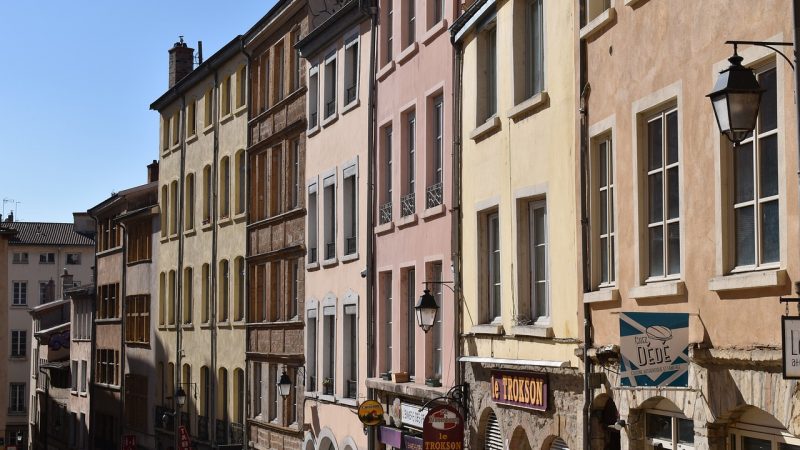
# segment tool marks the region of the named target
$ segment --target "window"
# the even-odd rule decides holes
[[[355,101],[358,95],[357,89],[359,65],[359,41],[358,36],[354,36],[350,41],[345,44],[345,67],[344,80],[345,98],[344,103],[347,105]]]
[[[237,80],[236,107],[239,108],[244,106],[246,97],[247,79],[247,70],[246,66],[241,66],[237,72]]]
[[[227,322],[229,318],[229,294],[230,290],[229,267],[229,262],[226,260],[222,260],[219,264],[219,322]]]
[[[244,400],[244,388],[245,390],[244,372],[242,369],[238,368],[234,370],[234,392],[236,392],[236,396],[234,400],[234,407],[233,422],[240,424],[244,424],[244,411],[245,407]]]
[[[678,137],[678,113],[676,108],[659,113],[647,120],[647,193],[646,204],[648,231],[648,276],[653,279],[680,274],[680,229],[679,206],[679,160]]]
[[[405,10],[406,26],[405,47],[412,45],[416,39],[416,0],[405,0],[406,12]]]
[[[226,368],[220,368],[218,371],[218,380],[217,393],[219,393],[217,400],[217,420],[228,421],[229,417],[228,412],[229,399],[228,397],[229,393],[228,386],[228,372]]]
[[[73,322],[71,328],[72,340],[87,340],[91,338],[91,312],[92,306],[89,300],[73,300]]]
[[[381,296],[383,304],[383,322],[382,333],[384,354],[383,363],[384,373],[387,378],[392,374],[393,342],[392,334],[393,330],[392,291],[392,271],[380,273],[379,278],[381,290]]]
[[[289,260],[289,277],[287,307],[286,320],[297,319],[298,311],[298,307],[300,299],[299,296],[301,279],[300,274],[300,260],[296,259]]]
[[[544,200],[539,200],[528,203],[528,238],[530,247],[529,251],[530,259],[528,264],[529,270],[528,277],[530,281],[531,290],[529,294],[531,301],[530,309],[532,322],[539,324],[549,322],[550,312],[549,295],[548,240],[548,234],[546,204]]]
[[[245,299],[245,266],[243,257],[237,257],[234,261],[234,267],[236,279],[236,283],[234,287],[234,295],[235,299],[234,310],[234,321],[244,321]]]
[[[405,115],[405,146],[406,150],[405,159],[405,187],[405,192],[401,200],[401,218],[415,213],[416,161],[416,112],[412,110]]]
[[[335,323],[336,305],[323,306],[323,334],[322,338],[323,348],[323,380],[322,382],[323,394],[330,395],[334,395],[335,371],[336,347],[335,343],[336,339],[336,327]]]
[[[602,13],[609,9],[611,5],[611,0],[586,0],[586,21],[587,23],[594,19]]]
[[[110,219],[98,220],[98,251],[103,251],[118,247],[122,245],[122,233],[117,223],[116,223]],[[167,186],[162,187],[162,202],[164,211],[167,211]],[[164,216],[164,220],[166,220],[166,216]],[[40,256],[40,264],[42,262]]]
[[[383,128],[383,141],[381,159],[381,176],[383,181],[381,184],[381,204],[379,214],[379,224],[389,223],[392,219],[392,127],[389,125]]]
[[[173,113],[173,114],[170,120],[170,126],[171,142],[172,146],[177,146],[179,143],[179,112],[177,111]]]
[[[268,191],[269,207],[270,216],[274,216],[280,214],[283,210],[282,205],[284,185],[284,177],[286,172],[283,166],[283,154],[282,147],[280,145],[273,147],[270,151],[270,169],[268,183],[269,193]]]
[[[264,394],[264,386],[262,370],[263,363],[259,362],[252,362],[252,376],[253,384],[252,388],[253,392],[253,411],[254,417],[258,418],[262,413]]]
[[[163,151],[168,151],[169,147],[170,140],[169,139],[170,119],[164,115],[162,115],[161,119],[161,146]]]
[[[324,207],[323,227],[324,233],[325,251],[324,260],[333,260],[336,256],[336,183],[336,176],[332,175],[324,179],[323,183],[324,189],[324,197],[323,201]]]
[[[415,375],[416,343],[415,335],[417,326],[415,318],[416,283],[415,278],[415,268],[410,268],[405,271],[405,321],[407,338],[406,347],[406,370],[411,378],[413,379]]]
[[[143,261],[148,261],[151,259],[152,245],[152,223],[151,219],[147,218],[131,223],[128,227],[128,238],[127,261],[129,264]]]
[[[429,23],[429,28],[434,25],[442,21],[444,17],[445,7],[445,0],[432,0],[432,9],[433,7],[432,15],[432,19],[430,25]]]
[[[202,366],[200,373],[200,388],[201,402],[200,415],[207,419],[210,417],[211,405],[211,386],[210,371],[207,366]]]
[[[161,272],[159,276],[159,325],[162,326],[166,325],[166,301],[167,303],[166,294],[166,276],[164,272]]]
[[[206,225],[210,223],[212,204],[212,184],[211,167],[207,165],[203,170],[203,225]]]
[[[324,90],[325,88],[324,96],[324,117],[328,118],[334,115],[336,111],[336,99],[337,95],[336,91],[337,85],[337,72],[336,55],[335,53],[326,59],[324,73],[325,79]]]
[[[193,269],[190,267],[185,267],[184,269],[182,282],[183,286],[182,324],[191,325],[193,322],[193,306],[194,302],[193,291],[194,293],[193,284]]]
[[[72,393],[77,393],[78,389],[79,374],[78,371],[78,361],[72,360],[70,366],[70,373],[71,389],[70,387]]]
[[[483,92],[478,97],[477,113],[478,111],[477,124],[480,125],[497,113],[497,72],[496,23],[492,22],[484,26],[484,30],[479,34],[478,45],[478,92]]]
[[[484,282],[482,288],[482,296],[484,300],[485,312],[481,314],[483,324],[499,320],[501,316],[501,279],[499,225],[499,214],[495,211],[484,215],[481,221],[482,229],[479,235],[482,241],[480,246],[482,250],[481,261],[481,271]]]
[[[308,105],[309,105],[308,120],[308,128],[313,129],[317,127],[318,123],[319,88],[319,77],[318,68],[316,66],[310,69],[309,74]]]
[[[167,304],[168,312],[167,310],[168,325],[174,326],[176,318],[175,314],[176,298],[175,300],[176,292],[176,270],[170,270],[168,274],[168,291]]]
[[[357,212],[358,208],[357,187],[357,166],[355,164],[343,170],[343,213],[344,251],[344,255],[354,255],[357,251],[357,234],[358,229]]]
[[[276,321],[281,320],[281,300],[279,297],[280,286],[282,286],[283,275],[280,261],[273,261],[268,264],[269,282],[263,292],[266,301],[268,301],[267,314],[268,321]]]
[[[294,48],[292,76],[292,92],[300,88],[301,81],[302,75],[302,58],[299,50],[297,46],[300,40],[300,32],[299,28],[292,32],[291,39],[293,49]]]
[[[278,419],[279,405],[279,400],[280,396],[277,391],[277,364],[268,364],[268,384],[271,388],[269,393],[268,420],[275,423]]]
[[[317,381],[317,309],[309,309],[306,314],[307,325],[306,328],[306,362],[308,369],[308,378],[306,388],[308,392],[315,392],[318,390]]]
[[[525,24],[525,41],[524,45],[525,55],[525,60],[529,63],[520,65],[525,72],[525,83],[524,98],[519,98],[516,100],[520,101],[542,92],[544,83],[544,79],[543,16],[543,0],[528,0],[525,5],[526,9],[524,16]]]
[[[440,307],[443,305],[442,290],[442,262],[436,262],[429,265],[430,278],[433,283],[428,286],[441,309],[437,315],[433,328],[431,330],[431,370],[432,368],[431,378],[435,380],[441,380],[443,372],[443,344],[444,340],[443,331],[443,314],[444,308]]]
[[[119,288],[118,282],[113,284],[102,285],[98,287],[96,319],[112,319],[119,318],[119,306],[118,302]]]
[[[184,230],[194,230],[195,203],[194,199],[195,195],[195,178],[193,172],[186,175],[185,186],[185,207]]]
[[[133,374],[125,374],[125,409],[126,424],[131,427],[138,430],[146,430],[148,419],[148,377],[143,375]]]
[[[685,449],[688,450],[694,447],[694,425],[691,419],[682,418],[674,416],[649,413],[645,413],[645,438],[649,448],[661,448],[671,450]]]
[[[209,322],[210,318],[210,302],[209,298],[210,290],[210,268],[208,263],[202,265],[201,280],[201,320],[204,324]]]
[[[113,385],[115,386],[119,384],[119,351],[111,349],[96,349],[96,361],[95,380],[97,384]]]
[[[39,264],[55,264],[55,253],[49,252],[47,253],[41,253],[40,256],[39,260]]]
[[[613,157],[613,150],[611,138],[607,136],[601,138],[595,143],[593,160],[595,167],[593,189],[593,210],[592,214],[595,219],[597,226],[593,227],[595,231],[596,259],[595,279],[600,286],[611,285],[615,283],[615,245],[614,190],[615,183]]]
[[[213,124],[213,106],[212,93],[213,89],[208,89],[204,96],[204,119],[203,123],[205,128],[210,128]]]
[[[161,227],[160,232],[162,238],[166,238],[168,234],[168,215],[170,203],[169,196],[169,189],[168,185],[164,185],[161,189],[160,213]],[[100,241],[98,244],[98,250],[102,251],[106,249],[104,246],[104,241],[103,224],[99,225],[100,230],[99,237]]]
[[[431,115],[432,123],[432,133],[431,154],[432,163],[429,175],[429,186],[426,193],[426,208],[433,208],[443,203],[443,170],[444,148],[443,136],[445,127],[444,120],[444,113],[443,96],[439,95],[433,99]]]
[[[230,158],[226,156],[221,159],[220,164],[220,218],[227,218],[230,214]]]
[[[266,264],[252,264],[250,267],[251,293],[249,296],[248,321],[252,323],[257,322],[262,322],[266,320]]]
[[[133,295],[126,297],[125,329],[126,343],[133,344],[149,344],[150,340],[150,295]]]
[[[170,235],[174,235],[178,233],[178,184],[177,180],[170,182],[170,202],[172,206],[169,212],[170,227],[169,231]]]
[[[246,155],[243,150],[238,152],[235,158],[237,182],[235,195],[236,201],[236,214],[242,214],[245,212],[246,198]]]
[[[13,358],[25,358],[27,354],[26,350],[27,346],[27,332],[24,330],[11,330],[11,349],[10,356]]]
[[[301,166],[300,143],[298,139],[296,139],[290,142],[291,172],[291,178],[289,186],[290,190],[289,206],[292,209],[299,207],[299,199],[302,194],[301,189]]]
[[[275,72],[273,92],[274,92],[276,103],[284,98],[285,90],[284,86],[285,66],[285,62],[283,49],[284,45],[284,41],[280,41],[273,49],[273,54],[275,61]]]
[[[25,387],[25,383],[10,383],[9,392],[9,414],[21,414],[26,412],[25,402],[26,398]]]
[[[384,64],[389,63],[393,58],[393,19],[394,21],[393,12],[393,0],[386,0],[386,11],[384,33],[385,56],[384,60]]]
[[[254,105],[254,109],[260,113],[266,110],[269,104],[269,73],[270,67],[268,50],[265,50],[251,65],[257,72],[254,76],[254,84],[256,88],[251,91],[251,99]]]
[[[318,226],[317,228],[318,221],[317,190],[317,183],[313,183],[308,188],[308,223],[307,227],[308,233],[308,263],[312,264],[317,262]]]
[[[357,304],[345,304],[344,307],[343,339],[344,343],[343,362],[344,392],[344,397],[353,399],[357,398],[358,374],[358,337]]]
[[[29,258],[29,256],[27,252],[16,252],[14,253],[13,254],[13,261],[12,259],[13,264],[28,264]]]
[[[220,89],[220,97],[221,116],[223,117],[228,116],[231,112],[231,77],[229,74],[222,82]]]
[[[67,253],[66,256],[66,264],[69,265],[80,265],[81,263],[81,254],[79,253]]]
[[[87,392],[88,378],[88,362],[85,360],[81,360],[81,370],[80,391],[83,395]]]
[[[734,177],[733,211],[735,251],[734,262],[736,268],[753,268],[780,263],[780,254],[779,167],[777,104],[776,71],[774,67],[760,72],[757,76],[760,86],[766,90],[763,94],[755,131],[737,147],[733,148],[733,173]]]
[[[39,292],[40,304],[43,304],[55,300],[55,283],[51,280],[46,282],[41,280],[39,283]]]
[[[188,129],[187,136],[196,136],[196,128],[197,124],[196,117],[196,100],[192,99],[187,106],[187,131]]]

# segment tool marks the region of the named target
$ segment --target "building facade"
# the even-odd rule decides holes
[[[586,48],[585,78],[592,91],[586,100],[584,138],[590,252],[586,271],[592,281],[584,298],[593,328],[592,345],[594,383],[591,392],[593,420],[591,435],[593,449],[618,440],[620,448],[748,449],[755,448],[795,448],[800,445],[795,381],[782,379],[780,316],[790,312],[777,301],[780,296],[795,297],[793,286],[798,279],[798,194],[795,173],[797,165],[797,119],[793,97],[793,72],[780,56],[768,49],[750,45],[737,46],[745,66],[752,68],[764,92],[755,132],[735,148],[720,134],[707,96],[733,50],[726,40],[792,41],[791,1],[760,2],[758,9],[743,1],[675,5],[664,1],[588,1],[579,34]],[[688,362],[681,387],[623,387],[630,379],[619,375],[621,313],[669,312],[688,317],[688,349],[682,360]],[[618,415],[627,425],[615,437],[605,424]],[[642,39],[644,30],[659,39]]]
[[[70,307],[71,315],[69,356],[70,360],[70,396],[66,406],[69,416],[71,443],[75,448],[90,448],[91,444],[89,431],[91,427],[91,380],[94,362],[92,336],[94,325],[94,317],[96,293],[96,287],[94,283],[88,283],[68,290],[68,298],[71,303]]]
[[[244,442],[246,384],[245,379],[245,300],[246,282],[245,249],[247,206],[246,196],[247,172],[246,144],[248,99],[247,86],[248,60],[242,49],[241,36],[237,36],[193,70],[193,50],[181,41],[170,50],[170,87],[151,107],[161,116],[159,179],[160,232],[158,242],[158,310],[155,337],[160,359],[156,363],[156,402],[157,448],[176,446],[179,427],[185,427],[198,449]],[[176,397],[179,388],[186,393],[186,403],[179,408]]]
[[[251,105],[247,152],[249,188],[248,192],[247,267],[249,284],[247,307],[247,384],[250,388],[247,438],[252,448],[260,449],[275,448],[300,449],[304,428],[303,352],[305,255],[305,118],[306,96],[305,63],[294,46],[308,31],[307,1],[280,1],[244,35],[245,51],[251,55],[249,92]],[[291,389],[286,397],[281,396],[276,386],[284,374],[291,380]]]
[[[373,214],[378,219],[375,225],[376,319],[375,346],[378,376],[368,379],[367,386],[374,389],[388,416],[387,427],[380,430],[379,441],[388,448],[397,447],[402,439],[420,442],[420,423],[402,419],[405,411],[417,410],[429,400],[444,395],[456,382],[456,305],[451,253],[453,181],[452,162],[453,67],[454,51],[447,30],[459,13],[460,1],[401,1],[383,0],[379,5],[376,105],[377,148],[375,162],[377,207]],[[426,334],[417,324],[414,307],[426,288],[431,292],[440,307],[435,325]]]
[[[367,218],[371,211],[368,205],[369,141],[370,118],[369,107],[371,23],[366,13],[367,2],[349,0],[330,11],[325,2],[314,2],[308,6],[315,16],[311,32],[297,44],[306,61],[307,111],[305,185],[307,212],[305,274],[305,402],[303,418],[310,427],[305,433],[303,448],[330,449],[366,449],[367,439],[355,412],[358,403],[366,397],[367,360],[367,287],[370,233]]]
[[[577,179],[573,164],[577,146],[577,2],[513,0],[503,2],[477,1],[459,17],[451,29],[461,83],[457,91],[459,145],[454,148],[461,171],[455,187],[460,191],[461,247],[457,265],[465,310],[461,317],[463,329],[460,355],[465,383],[469,383],[472,412],[468,420],[468,444],[474,449],[582,448],[583,373],[575,351],[580,348],[580,279],[574,265],[580,258],[577,224]]]

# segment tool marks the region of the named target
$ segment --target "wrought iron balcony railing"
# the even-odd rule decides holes
[[[355,100],[356,96],[356,86],[354,85],[347,88],[346,89],[346,99],[345,103],[348,104]]]
[[[427,188],[426,193],[426,208],[432,208],[441,205],[443,202],[443,187],[441,181]]]
[[[346,388],[345,397],[355,399],[357,396],[357,380],[347,380],[346,384]]]
[[[336,246],[335,242],[329,242],[331,243],[326,243],[326,247],[325,258],[327,260],[333,259],[336,255]]]
[[[313,263],[317,262],[317,249],[316,247],[312,247],[308,249],[308,263],[312,264]]]
[[[392,202],[390,201],[381,205],[379,209],[379,224],[384,224],[390,222],[392,219]]]
[[[416,210],[415,205],[415,195],[412,191],[411,193],[404,195],[401,199],[401,217],[405,217],[409,215],[414,214]]]
[[[197,415],[197,439],[203,441],[209,441],[209,418],[205,416]]]
[[[345,240],[345,254],[347,255],[354,254],[356,251],[357,244],[356,237],[354,236],[352,237],[346,237]]]
[[[326,112],[325,116],[328,117],[335,113],[336,109],[336,104],[335,99],[330,101],[326,102]]]

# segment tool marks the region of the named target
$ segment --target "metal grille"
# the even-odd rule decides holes
[[[415,213],[415,196],[413,192],[403,196],[401,199],[401,218]]]
[[[392,202],[387,202],[380,206],[379,213],[379,220],[380,224],[384,224],[390,222],[392,219]]]
[[[566,443],[565,441],[564,441],[560,438],[556,438],[550,445],[550,450],[569,450],[569,448]]]
[[[345,239],[345,254],[349,255],[355,253],[356,251],[356,237],[348,237],[346,238]]]
[[[347,88],[346,91],[346,103],[348,104],[355,100],[356,94],[356,86],[354,85],[352,86]]]
[[[357,380],[347,380],[347,388],[346,397],[349,398],[356,398],[357,392]]]
[[[335,112],[335,108],[336,104],[335,105],[335,100],[331,100],[326,103],[326,117],[327,117],[331,115]]]
[[[325,257],[326,260],[332,259],[335,257],[336,253],[336,247],[334,242],[332,242],[326,244],[326,248]]]
[[[309,263],[313,263],[317,261],[317,249],[316,247],[312,247],[308,249],[308,261]]]
[[[494,412],[491,412],[489,416],[485,432],[484,441],[484,450],[504,450],[503,440],[498,421]]]
[[[443,191],[443,187],[441,182],[433,185],[427,188],[426,195],[426,208],[431,208],[442,204]]]

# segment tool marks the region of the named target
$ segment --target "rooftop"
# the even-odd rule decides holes
[[[94,240],[90,237],[79,233],[75,231],[73,223],[28,222],[2,222],[2,228],[14,230],[17,232],[9,241],[9,245],[39,245],[62,246],[94,246]]]

